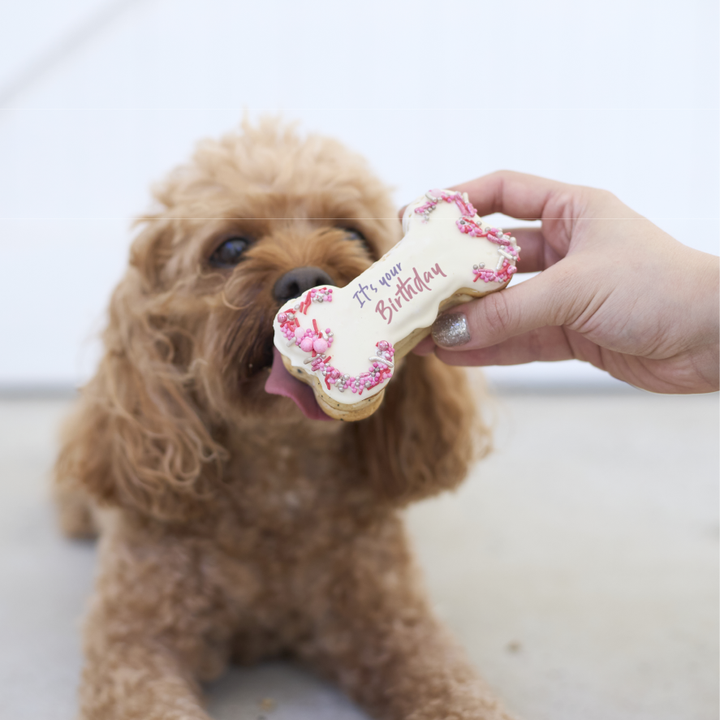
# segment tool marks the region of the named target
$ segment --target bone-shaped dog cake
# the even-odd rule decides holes
[[[427,335],[434,320],[442,310],[504,288],[515,271],[520,249],[513,237],[483,223],[465,194],[443,190],[432,190],[406,208],[403,218],[404,237],[398,244],[352,282],[343,288],[320,286],[307,291],[301,297],[288,301],[276,315],[274,342],[289,373],[311,386],[319,406],[330,417],[343,420],[357,420],[367,417],[377,409],[398,360]]]

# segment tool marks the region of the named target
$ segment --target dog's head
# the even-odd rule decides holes
[[[132,247],[129,270],[113,295],[105,338],[106,354],[97,375],[85,391],[83,403],[60,458],[59,471],[77,476],[100,498],[170,517],[181,515],[200,497],[211,494],[233,449],[228,441],[232,427],[299,424],[318,423],[305,417],[290,399],[264,392],[273,359],[273,319],[280,305],[317,284],[346,285],[400,238],[400,226],[386,187],[370,172],[365,161],[332,139],[300,136],[288,127],[268,120],[256,127],[245,124],[241,133],[200,145],[191,163],[176,170],[154,193],[160,207],[141,221],[142,228]],[[469,435],[472,412],[460,373],[430,360],[411,356],[405,361],[388,388],[383,406],[373,417],[337,430],[343,451],[356,457],[353,467],[376,484],[381,495],[408,499],[458,482],[471,455]]]
[[[297,419],[300,415],[288,400],[263,392],[273,358],[272,321],[281,303],[319,284],[343,286],[359,274],[399,238],[400,229],[386,188],[371,174],[364,160],[331,139],[316,137],[304,138],[276,123],[265,122],[258,127],[245,126],[243,133],[200,145],[191,164],[177,170],[155,193],[161,209],[143,221],[144,229],[133,245],[130,270],[114,301],[115,308],[135,318],[143,317],[163,360],[172,362],[182,372],[191,372],[200,392],[224,415],[251,414]],[[131,338],[117,338],[122,348]]]

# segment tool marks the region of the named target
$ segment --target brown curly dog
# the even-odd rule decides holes
[[[358,423],[320,422],[306,418],[290,399],[264,392],[272,360],[272,320],[285,295],[303,291],[318,278],[343,287],[400,238],[400,226],[386,188],[372,175],[364,161],[333,140],[319,137],[300,138],[293,129],[269,120],[219,140],[200,144],[191,163],[175,171],[154,193],[160,207],[141,221],[142,229],[132,246],[128,271],[112,296],[103,358],[66,427],[56,471],[61,524],[68,535],[79,536],[101,531],[99,577],[85,628],[86,663],[79,697],[85,720],[204,720],[199,683],[218,677],[229,661],[248,663],[279,655],[295,657],[333,680],[378,719],[496,719],[508,717],[473,672],[464,654],[428,608],[399,513],[405,504],[456,486],[464,477],[479,437],[483,445],[488,433],[476,420],[462,372],[429,358],[407,356],[390,384],[380,411]]]

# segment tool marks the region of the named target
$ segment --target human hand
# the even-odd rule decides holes
[[[439,358],[451,365],[509,365],[538,361],[581,359],[637,387],[660,393],[694,393],[718,391],[719,293],[719,258],[684,246],[608,192],[503,170],[452,188],[466,193],[481,216],[499,211],[515,218],[541,219],[542,227],[506,230],[516,237],[521,250],[518,272],[543,272],[527,281],[456,308],[436,319],[432,335],[421,342],[414,352],[426,355],[434,350]]]

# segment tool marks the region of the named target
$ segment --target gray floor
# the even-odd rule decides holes
[[[660,397],[629,391],[615,394],[505,394],[492,410],[497,428],[497,452],[479,466],[459,492],[424,503],[409,511],[409,522],[437,609],[462,639],[479,669],[514,711],[528,720],[711,720],[718,717],[718,397]],[[46,485],[58,423],[68,406],[65,399],[0,400],[0,717],[16,720],[73,718],[80,661],[77,627],[93,579],[94,544],[69,542],[56,534]],[[335,690],[300,669],[277,662],[246,671],[234,669],[209,689],[209,708],[217,720],[304,720],[360,720],[366,717]]]

